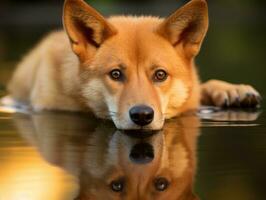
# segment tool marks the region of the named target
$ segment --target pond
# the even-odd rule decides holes
[[[41,200],[46,199],[55,200],[92,199],[115,199],[121,196],[124,199],[180,199],[189,200],[194,199],[209,200],[256,200],[263,199],[266,195],[264,184],[266,180],[266,138],[265,115],[259,110],[217,110],[210,108],[202,108],[197,115],[188,115],[167,121],[163,130],[156,132],[145,132],[123,131],[116,130],[112,122],[99,120],[85,114],[61,112],[27,113],[10,113],[10,109],[1,109],[0,117],[0,200]]]

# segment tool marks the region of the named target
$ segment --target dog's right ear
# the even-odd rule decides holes
[[[115,34],[116,34],[116,30],[112,25],[108,23],[102,15],[82,0],[66,0],[64,5],[64,9],[63,18],[64,27],[67,33],[71,43],[72,49],[76,55],[80,58],[81,62],[87,61],[91,56],[94,51],[108,38]]]

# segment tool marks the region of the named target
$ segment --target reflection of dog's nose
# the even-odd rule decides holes
[[[153,120],[154,116],[154,112],[152,108],[144,105],[138,105],[140,106],[135,106],[130,109],[129,114],[132,121],[136,124],[140,126],[144,126],[150,124]]]
[[[153,146],[148,143],[139,143],[135,145],[134,145],[130,153],[130,157],[131,161],[137,164],[146,164],[150,162],[154,159],[154,153]]]

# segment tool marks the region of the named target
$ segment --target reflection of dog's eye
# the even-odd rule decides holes
[[[162,191],[166,190],[169,185],[169,184],[168,180],[162,177],[158,178],[154,181],[154,186],[157,191]]]
[[[112,181],[110,186],[113,191],[116,192],[121,192],[123,189],[124,185],[123,181],[119,180],[117,181]]]
[[[167,72],[161,69],[157,70],[156,70],[154,74],[154,81],[159,82],[165,81],[166,80],[168,76]]]
[[[116,81],[121,81],[123,77],[123,72],[122,74],[121,70],[117,69],[113,69],[115,70],[112,70],[109,74],[112,79]]]

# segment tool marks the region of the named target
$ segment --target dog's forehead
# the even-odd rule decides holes
[[[105,50],[109,52],[109,56],[112,58],[117,58],[117,60],[122,60],[123,62],[135,64],[140,64],[140,62],[147,62],[145,61],[154,62],[155,65],[159,61],[169,61],[177,55],[170,43],[156,32],[156,30],[163,20],[159,18],[155,17],[114,17],[109,19],[109,21],[117,30],[117,34],[111,38],[106,42],[106,46]],[[111,47],[112,51],[109,51]]]

